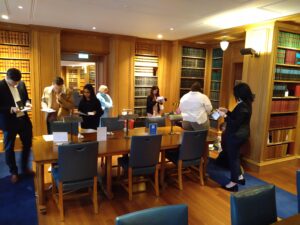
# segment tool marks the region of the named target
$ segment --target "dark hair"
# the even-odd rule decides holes
[[[251,106],[251,105],[254,100],[254,95],[251,90],[248,84],[244,83],[240,83],[235,86],[233,92],[234,90],[234,95],[237,100],[241,99],[242,101]]]
[[[7,78],[16,82],[20,81],[22,76],[20,70],[19,70],[15,68],[11,68],[7,70]]]
[[[196,91],[201,92],[202,92],[201,84],[198,82],[194,82],[191,87],[191,91],[196,92]]]
[[[90,92],[90,99],[92,100],[96,99],[96,97],[94,89],[92,85],[90,84],[86,84],[83,89],[83,90],[86,89]],[[83,100],[87,101],[86,97],[83,95]]]
[[[157,90],[157,96],[156,94],[157,97],[161,95],[159,95],[159,90],[158,86],[152,86],[151,88],[150,95],[153,99],[154,96],[153,91],[156,90]]]
[[[64,84],[64,80],[60,77],[58,76],[53,79],[53,84],[55,84],[59,86],[63,85]]]

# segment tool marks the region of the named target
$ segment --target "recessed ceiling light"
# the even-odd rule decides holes
[[[173,31],[175,29],[172,27],[171,26],[170,31]]]
[[[163,35],[162,34],[158,34],[157,37],[158,39],[162,39],[163,37]]]
[[[18,7],[19,9],[23,9],[23,6],[19,5]]]
[[[93,30],[96,30],[96,27],[92,27]]]
[[[9,16],[4,14],[3,15],[2,13],[1,18],[7,20],[9,19]]]

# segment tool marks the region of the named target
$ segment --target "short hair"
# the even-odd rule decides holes
[[[6,75],[8,79],[12,80],[16,82],[20,81],[22,76],[21,73],[21,71],[15,68],[11,68],[7,70],[7,75]]]
[[[196,91],[201,92],[202,92],[202,90],[201,86],[199,82],[194,82],[191,87],[191,91],[196,92]]]
[[[105,85],[100,85],[99,90],[98,88],[99,92],[102,92],[106,90],[107,89],[109,88]]]
[[[58,76],[53,79],[53,84],[55,84],[59,86],[63,85],[64,84],[64,80],[60,77]]]
[[[249,104],[251,104],[254,100],[254,95],[251,90],[248,84],[242,82],[234,86],[234,95],[236,99],[240,99],[245,102]]]

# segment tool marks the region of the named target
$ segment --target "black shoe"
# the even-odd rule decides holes
[[[246,183],[246,181],[244,177],[243,179],[239,180],[238,179],[238,184],[245,185]]]
[[[222,186],[222,188],[228,191],[233,192],[238,192],[238,185],[237,184],[229,188],[225,186]]]

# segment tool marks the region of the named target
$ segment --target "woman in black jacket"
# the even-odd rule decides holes
[[[219,108],[220,115],[224,117],[226,122],[226,128],[224,136],[225,140],[225,150],[227,154],[228,161],[231,174],[231,181],[226,185],[223,188],[230,191],[238,191],[238,184],[245,185],[245,179],[243,176],[240,166],[240,150],[242,145],[246,142],[250,135],[250,122],[252,111],[252,103],[254,99],[254,96],[248,84],[244,83],[238,83],[234,88],[234,95],[237,102],[236,106],[232,112],[225,108]]]
[[[78,109],[80,115],[83,119],[83,122],[81,123],[81,127],[85,129],[96,129],[99,125],[100,117],[102,116],[103,112],[100,101],[96,98],[95,92],[93,86],[90,84],[86,84],[84,87],[83,92],[83,96],[79,104]]]
[[[160,115],[160,106],[158,105],[163,104],[159,102],[157,98],[161,95],[159,95],[159,90],[158,86],[152,86],[150,93],[150,94],[147,98],[147,116],[150,117]]]

